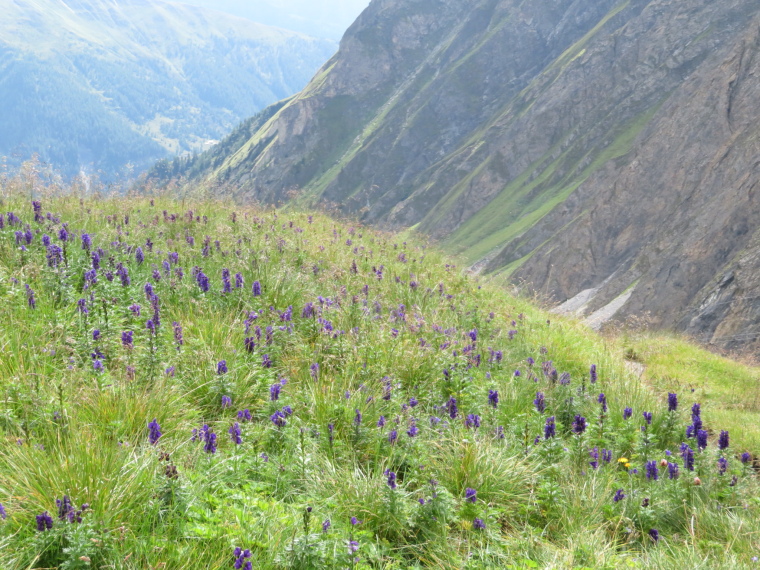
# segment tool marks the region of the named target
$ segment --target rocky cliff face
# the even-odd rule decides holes
[[[756,235],[760,214],[755,195],[759,178],[758,118],[760,5],[750,0],[527,0],[374,0],[342,39],[340,50],[301,94],[289,101],[203,174],[209,184],[227,183],[241,200],[280,201],[296,192],[302,204],[334,203],[368,222],[394,228],[415,226],[470,262],[541,291],[569,309],[595,315],[652,313],[659,327],[680,329],[727,348],[760,346],[760,235]]]

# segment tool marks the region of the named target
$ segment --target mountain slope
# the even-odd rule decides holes
[[[3,16],[0,20],[0,96],[3,106],[0,153],[26,158],[34,151],[69,175],[90,164],[109,173],[131,163],[142,167],[169,153],[203,149],[207,140],[221,137],[243,118],[300,89],[317,68],[334,50],[334,43],[262,25],[214,11],[179,4],[141,0],[0,0]]]
[[[750,281],[759,258],[752,246],[752,234],[760,221],[754,201],[757,114],[752,105],[758,86],[755,72],[760,6],[747,0],[714,3],[701,0],[561,0],[557,2],[486,0],[476,2],[384,0],[372,3],[345,35],[340,50],[304,91],[278,111],[259,131],[204,175],[208,182],[227,183],[244,200],[278,201],[298,186],[301,204],[334,203],[370,222],[394,228],[414,226],[473,263],[527,285],[560,302],[574,298],[565,308],[607,317],[651,312],[658,327],[686,330],[726,348],[752,345],[760,328],[760,285]]]

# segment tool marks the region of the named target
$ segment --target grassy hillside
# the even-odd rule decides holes
[[[758,550],[758,483],[751,456],[758,424],[747,422],[743,433],[723,413],[723,400],[710,398],[695,419],[692,406],[710,395],[687,389],[693,378],[720,391],[726,364],[696,352],[678,390],[676,411],[668,411],[668,384],[642,383],[618,354],[626,347],[598,337],[577,322],[550,317],[526,303],[468,277],[433,250],[323,216],[244,208],[198,196],[177,202],[162,197],[40,196],[36,215],[26,186],[10,181],[3,186],[0,238],[0,347],[0,568],[240,568],[249,562],[255,568],[737,568],[751,565]],[[684,437],[696,418],[702,423],[699,439]],[[634,350],[655,354],[657,344],[642,341]],[[730,427],[728,446],[719,447],[719,433]]]

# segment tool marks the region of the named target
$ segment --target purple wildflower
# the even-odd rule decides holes
[[[133,348],[133,331],[123,331],[121,337],[122,343],[124,347],[129,348]]]
[[[720,432],[718,443],[719,450],[726,450],[729,446],[729,432],[724,430]]]
[[[707,447],[708,433],[706,430],[699,429],[696,434],[697,442],[697,446],[699,450],[703,450]]]
[[[649,535],[651,539],[655,544],[659,542],[660,538],[659,532],[658,530],[653,528],[649,530]]]
[[[241,431],[240,427],[238,422],[236,422],[229,428],[228,432],[233,442],[237,445],[242,444]]]
[[[270,419],[274,425],[280,428],[284,427],[287,423],[286,417],[283,412],[278,410],[270,416]]]
[[[417,436],[419,432],[419,429],[416,424],[416,420],[412,420],[409,428],[407,431],[407,435],[412,438]]]
[[[677,394],[673,393],[669,393],[668,396],[668,410],[669,412],[673,412],[677,411],[678,403],[678,401]]]
[[[541,392],[537,392],[536,397],[533,402],[536,409],[539,413],[543,413],[546,407],[544,394]]]
[[[49,513],[46,510],[44,513],[36,516],[37,530],[39,532],[43,532],[52,529],[53,525],[53,520]]]
[[[590,383],[594,385],[597,381],[597,368],[596,364],[592,364],[590,368]]]
[[[155,445],[162,436],[161,430],[156,418],[154,418],[153,421],[148,424],[149,434],[148,438],[151,445]]]
[[[205,436],[205,441],[204,450],[208,453],[212,454],[216,453],[217,447],[216,441],[217,437],[215,433],[208,431]]]
[[[466,488],[465,493],[465,500],[473,504],[477,502],[477,491],[473,488]]]
[[[323,533],[327,533],[331,526],[331,522],[329,518],[322,523],[322,529]]]
[[[388,440],[390,444],[394,444],[396,441],[398,437],[398,432],[394,429],[389,432],[388,436]]]
[[[684,467],[689,471],[694,471],[694,453],[692,449],[688,446],[684,444],[682,447],[682,458],[684,462]]]
[[[217,374],[220,375],[226,374],[228,371],[226,360],[222,360],[217,363]]]
[[[647,479],[654,480],[658,480],[659,472],[656,461],[648,461],[646,464],[646,475]]]
[[[719,475],[723,475],[726,471],[728,466],[728,461],[725,457],[720,457],[717,462],[718,464],[718,471]]]
[[[221,405],[222,409],[226,409],[228,408],[232,405],[232,401],[231,397],[227,395],[223,395],[221,398]]]
[[[181,325],[177,322],[173,322],[173,332],[174,340],[177,346],[177,351],[184,344],[183,335],[183,331]]]
[[[580,435],[585,431],[587,426],[585,417],[576,414],[574,420],[572,424],[572,431],[576,434]]]
[[[476,414],[469,414],[465,420],[465,424],[467,428],[473,427],[478,429],[481,425],[480,416]]]
[[[210,287],[209,280],[207,276],[201,271],[199,271],[196,276],[196,281],[201,291],[205,293],[209,291]]]
[[[262,289],[261,285],[259,281],[254,281],[252,287],[252,294],[255,296],[260,296],[262,293]]]
[[[489,390],[488,400],[490,405],[494,408],[498,407],[499,399],[499,395],[497,390]]]
[[[446,405],[449,415],[451,419],[456,419],[458,412],[457,401],[452,395]]]
[[[598,469],[599,465],[599,452],[598,447],[594,447],[593,449],[589,451],[589,454],[592,460],[588,463],[594,470]]]
[[[234,549],[233,555],[235,559],[233,566],[236,570],[251,570],[251,562],[246,559],[251,558],[252,554],[250,550],[247,549],[243,550],[239,547]]]
[[[384,473],[387,477],[387,483],[388,487],[392,490],[394,490],[397,488],[396,479],[396,473],[392,471],[388,470],[387,469]]]
[[[600,393],[598,397],[598,403],[600,404],[602,413],[606,413],[608,409],[606,396],[604,393]]]
[[[237,416],[239,421],[251,421],[252,417],[249,409],[239,410]]]
[[[673,462],[668,462],[668,475],[669,479],[677,479],[679,474],[679,469],[677,464]]]
[[[651,425],[652,421],[652,413],[650,412],[646,412],[646,411],[642,413],[642,414],[647,424],[647,425]]]
[[[745,465],[749,463],[751,459],[751,454],[748,452],[743,452],[741,456],[741,463]]]
[[[556,434],[556,430],[555,417],[553,416],[546,419],[544,430],[544,438],[547,440],[555,436]]]
[[[624,494],[623,489],[617,489],[612,500],[616,503],[624,499],[626,495]]]
[[[141,265],[144,261],[144,255],[143,251],[141,247],[137,247],[136,251],[135,252],[135,256],[136,262]]]
[[[476,530],[481,530],[485,529],[485,523],[482,519],[478,518],[475,518],[473,522],[473,529]]]
[[[25,286],[27,294],[27,303],[29,308],[32,309],[36,309],[36,303],[35,294],[34,292],[28,284],[25,285]]]
[[[623,419],[626,420],[630,419],[632,416],[632,412],[633,414],[632,408],[628,407],[625,407],[623,413]]]

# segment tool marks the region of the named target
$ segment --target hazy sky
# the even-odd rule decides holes
[[[261,23],[293,30],[318,37],[339,40],[345,31],[361,12],[369,4],[369,0],[172,0],[176,2],[207,7],[241,16]]]

